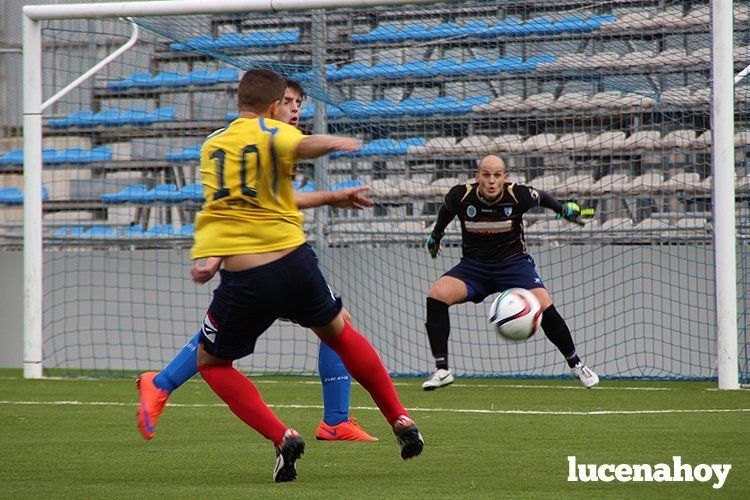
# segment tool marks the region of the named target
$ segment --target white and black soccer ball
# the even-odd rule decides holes
[[[496,297],[489,309],[489,322],[497,333],[511,340],[520,341],[525,340],[534,335],[541,322],[542,311],[540,302],[533,293],[528,290],[520,288],[512,288],[505,291]]]

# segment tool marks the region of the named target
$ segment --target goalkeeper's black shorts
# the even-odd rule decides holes
[[[446,272],[443,276],[450,276],[460,280],[466,284],[468,293],[467,300],[477,303],[481,302],[488,296],[515,287],[528,289],[543,288],[544,284],[538,273],[532,255],[525,253],[521,253],[497,262],[489,262],[463,257],[457,265]]]

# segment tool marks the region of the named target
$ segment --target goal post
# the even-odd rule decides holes
[[[367,142],[366,152],[357,158],[323,157],[309,170],[315,186],[333,186],[345,169],[365,162],[367,171],[355,180],[376,184],[377,216],[358,217],[318,208],[308,229],[323,264],[369,324],[383,315],[384,328],[397,328],[395,336],[381,339],[387,361],[398,373],[414,375],[425,371],[426,336],[421,330],[425,284],[449,268],[448,260],[428,261],[420,247],[442,193],[454,182],[469,180],[474,163],[485,153],[513,157],[511,173],[532,186],[550,190],[559,198],[576,197],[597,206],[598,218],[583,234],[533,214],[528,235],[547,259],[541,266],[545,282],[549,276],[565,316],[585,340],[588,355],[607,367],[606,376],[700,379],[717,377],[719,389],[737,389],[740,383],[741,355],[748,356],[747,324],[738,325],[738,302],[746,301],[748,278],[736,270],[746,264],[747,237],[734,227],[748,200],[735,189],[750,171],[736,179],[736,154],[749,146],[735,134],[735,85],[734,20],[747,32],[748,20],[734,14],[734,1],[711,0],[711,22],[688,18],[693,11],[683,5],[678,13],[659,5],[653,19],[613,6],[579,7],[565,2],[538,9],[530,2],[359,0],[180,0],[26,6],[23,10],[24,158],[24,378],[41,378],[45,372],[45,244],[43,173],[43,132],[50,129],[43,117],[43,23],[71,20],[137,18],[138,27],[160,38],[161,47],[187,45],[184,73],[195,71],[191,57],[208,59],[241,70],[266,64],[301,81],[316,105],[307,109],[309,130],[352,133]],[[457,311],[454,330],[471,332],[459,352],[469,376],[558,376],[551,353],[540,346],[498,347],[483,329],[482,305]],[[256,58],[251,45],[243,55],[222,49],[219,38],[232,35],[210,24],[158,20],[252,13],[262,15],[306,12],[317,36],[287,57],[260,44]],[[167,239],[124,241],[128,228],[118,226],[109,240],[88,239],[98,258],[116,260],[111,250],[174,248]],[[90,146],[131,148],[127,140],[157,142],[156,127],[145,135],[107,130],[110,140],[82,128]],[[144,101],[163,103],[156,89],[135,82],[133,95],[107,94],[115,103],[135,109]],[[327,47],[326,27],[331,17],[322,12],[343,12],[354,20],[342,30],[358,28]],[[458,258],[457,230],[450,226],[444,254]],[[653,42],[676,25],[683,46]],[[649,169],[659,164],[666,177],[649,185]],[[192,132],[164,129],[187,141],[199,126],[185,119]],[[406,21],[387,13],[383,8],[407,9],[414,4]],[[119,362],[105,369],[141,369],[143,365]],[[249,30],[282,26],[264,18]],[[74,321],[56,318],[57,328],[76,329]],[[140,264],[158,265],[159,254],[148,254]],[[647,60],[658,56],[661,65],[681,67],[670,72]],[[174,206],[164,203],[167,223],[171,225]],[[697,183],[689,184],[679,173],[696,174]],[[63,258],[67,236],[55,240]],[[110,206],[90,204],[100,217]],[[190,119],[201,104],[189,99]],[[111,273],[111,262],[104,262],[97,270]],[[128,349],[129,359],[137,359],[138,348]],[[373,292],[372,304],[359,296]],[[91,170],[109,172],[106,163]],[[304,371],[314,370],[306,356]],[[182,299],[165,307],[179,309]],[[185,232],[178,248],[187,248]],[[169,66],[163,77],[176,77]],[[154,204],[136,208],[147,213]],[[341,280],[354,272],[351,284]],[[99,351],[87,346],[85,356]],[[403,35],[406,26],[418,33]],[[212,47],[200,45],[202,35]],[[97,87],[89,95],[103,95]]]

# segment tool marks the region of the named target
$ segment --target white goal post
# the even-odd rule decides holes
[[[367,7],[425,3],[440,4],[431,0],[260,0],[176,0],[81,4],[25,6],[23,10],[24,160],[24,378],[41,378],[43,373],[42,332],[42,284],[43,280],[42,205],[42,38],[41,21],[49,20],[134,17],[247,12],[270,12],[306,9],[323,9],[345,7]],[[739,389],[737,303],[734,164],[733,2],[729,0],[712,0],[712,101],[711,105],[713,196],[716,322],[718,389]]]

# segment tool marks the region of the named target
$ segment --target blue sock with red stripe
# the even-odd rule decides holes
[[[154,377],[154,383],[157,387],[170,393],[182,385],[188,380],[198,373],[197,360],[197,350],[201,333],[199,329],[194,336],[178,353],[168,365]]]
[[[324,408],[324,415],[323,419],[327,424],[332,426],[349,420],[349,415],[351,384],[351,377],[338,354],[324,343],[320,342],[318,365],[322,385]]]

